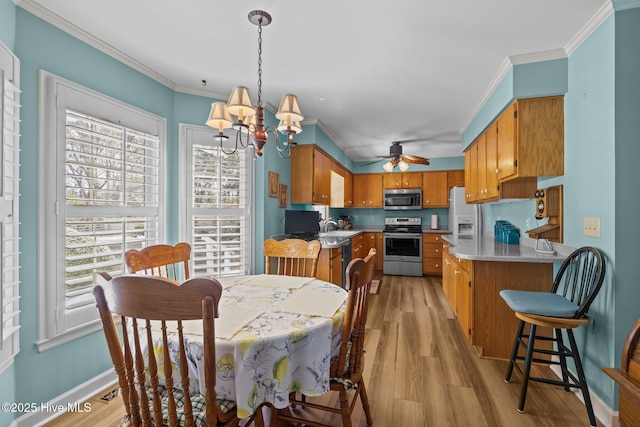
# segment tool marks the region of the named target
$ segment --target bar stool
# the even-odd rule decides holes
[[[567,392],[572,388],[581,388],[591,426],[597,426],[578,349],[573,333],[573,329],[590,321],[587,313],[603,282],[605,274],[605,264],[604,259],[598,249],[590,247],[583,247],[573,252],[562,264],[557,274],[550,292],[539,292],[508,290],[501,290],[500,295],[520,320],[504,380],[509,383],[514,366],[522,376],[522,384],[518,411],[522,413],[524,409],[528,385],[528,380],[563,386]],[[531,362],[561,365],[562,381],[530,376]],[[554,337],[536,335],[537,326],[553,328]],[[536,341],[553,341],[556,345],[552,350],[535,347]],[[534,357],[534,353],[558,356],[559,361],[551,361]],[[577,376],[567,369],[567,356],[574,359]],[[565,345],[562,333],[563,329],[566,333],[569,346]],[[520,346],[525,350],[525,356],[518,356]],[[522,369],[515,360],[523,360],[525,365]],[[525,324],[529,324],[529,333],[525,333]]]

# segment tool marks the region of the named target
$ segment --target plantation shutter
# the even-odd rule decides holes
[[[66,310],[72,310],[94,303],[92,294],[93,274],[98,271],[108,271],[113,277],[125,273],[124,254],[130,248],[141,248],[158,242],[158,226],[160,179],[160,142],[158,136],[148,134],[75,111],[66,109],[65,186],[65,203],[66,211],[65,234],[65,258]]]
[[[18,60],[0,45],[0,114],[0,242],[0,318],[2,323],[0,327],[0,372],[10,365],[19,350],[19,228],[19,155],[20,91],[17,84]]]
[[[210,130],[191,127],[185,133],[185,153],[187,168],[185,174],[186,212],[187,234],[186,239],[192,244],[192,267],[194,275],[212,275],[218,277],[248,274],[251,268],[252,234],[251,209],[252,150],[240,149],[232,153],[233,145],[227,147],[223,150],[213,138]],[[233,134],[225,144],[235,144]]]

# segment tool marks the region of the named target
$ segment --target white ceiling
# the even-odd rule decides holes
[[[117,57],[176,90],[226,99],[234,85],[248,86],[255,103],[257,96],[257,28],[246,19],[251,10],[262,9],[272,14],[273,22],[263,29],[263,101],[276,108],[283,93],[298,94],[306,122],[317,121],[354,161],[372,160],[378,155],[386,155],[391,142],[397,140],[426,139],[405,145],[404,153],[432,157],[461,155],[461,135],[502,72],[517,60],[526,61],[566,56],[576,42],[610,6],[610,0],[457,0],[453,1],[415,0],[328,0],[311,2],[298,0],[226,1],[204,0],[15,0],[16,4]],[[205,120],[208,110],[194,121]]]

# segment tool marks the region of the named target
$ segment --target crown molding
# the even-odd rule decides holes
[[[176,90],[176,84],[171,80],[100,40],[66,20],[44,8],[31,0],[14,0],[14,3],[19,7],[29,12],[48,23],[80,40],[102,52],[125,64],[156,81],[173,90]]]
[[[229,94],[223,94],[221,93],[208,91],[204,89],[194,88],[187,87],[182,85],[175,85],[173,89],[177,92],[193,95],[224,100],[228,99]]]
[[[300,125],[315,125],[324,132],[331,141],[353,161],[354,161],[353,157],[349,154],[349,150],[342,144],[339,141],[319,119],[314,119],[310,120],[303,120]]]
[[[608,1],[582,28],[567,44],[565,48],[568,56],[572,54],[595,30],[602,23],[614,12],[612,1]],[[640,4],[639,0],[633,0],[638,4]]]
[[[597,12],[567,44],[564,48],[561,48],[538,52],[510,56],[506,58],[502,65],[481,96],[458,132],[462,135],[477,115],[502,80],[513,66],[568,57],[582,42],[588,38],[591,34],[610,14],[614,12],[613,6],[610,0]],[[625,4],[635,3],[640,5],[640,0],[624,0]]]

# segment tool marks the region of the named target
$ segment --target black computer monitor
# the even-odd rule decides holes
[[[305,210],[285,210],[285,234],[296,236],[304,236],[315,235],[319,233],[320,212],[312,210],[311,211]]]

